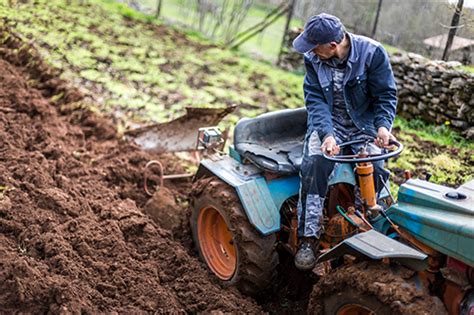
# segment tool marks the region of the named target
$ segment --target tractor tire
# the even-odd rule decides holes
[[[413,278],[417,276],[414,271],[400,266],[387,266],[381,263],[373,262],[362,262],[356,264],[342,267],[325,276],[315,285],[311,294],[308,309],[308,314],[335,315],[358,314],[374,314],[381,315],[404,314],[424,314],[437,315],[447,314],[445,307],[439,298],[431,295],[421,284],[416,284]]]
[[[199,255],[209,268],[222,282],[226,286],[235,286],[243,293],[252,296],[256,296],[271,285],[275,280],[277,273],[276,268],[279,262],[279,258],[276,248],[276,234],[264,236],[250,224],[235,189],[218,179],[213,177],[198,180],[193,186],[192,200],[193,210],[191,215],[190,222],[194,244]]]

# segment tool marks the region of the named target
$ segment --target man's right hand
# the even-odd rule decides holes
[[[333,156],[338,154],[340,150],[339,146],[338,146],[334,137],[332,136],[328,136],[324,141],[321,146],[321,148],[322,152],[330,156]]]

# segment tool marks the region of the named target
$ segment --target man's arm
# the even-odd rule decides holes
[[[388,55],[383,47],[379,46],[375,52],[367,72],[368,78],[368,87],[373,100],[375,119],[374,123],[377,130],[382,127],[384,127],[390,131],[396,114],[397,100],[397,89]]]
[[[313,67],[310,61],[305,56],[305,63],[306,73],[303,86],[305,103],[310,119],[309,121],[315,128],[321,141],[323,141],[329,136],[333,135],[333,129],[331,115],[328,104],[326,102],[325,98]]]

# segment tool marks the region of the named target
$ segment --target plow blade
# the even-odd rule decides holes
[[[150,125],[124,132],[126,136],[131,139],[144,150],[159,153],[169,152],[190,151],[196,150],[198,132],[199,128],[213,126],[217,125],[224,117],[235,109],[235,106],[223,108],[198,108],[186,107],[186,114],[169,122]]]

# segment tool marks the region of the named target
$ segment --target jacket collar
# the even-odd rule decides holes
[[[350,53],[348,60],[348,62],[352,64],[356,62],[359,58],[359,53],[357,45],[357,40],[356,35],[353,34],[349,32],[345,33],[349,36],[351,46]],[[323,63],[318,56],[311,51],[308,52],[304,54],[306,58],[307,58],[312,62],[317,64],[321,64]]]

